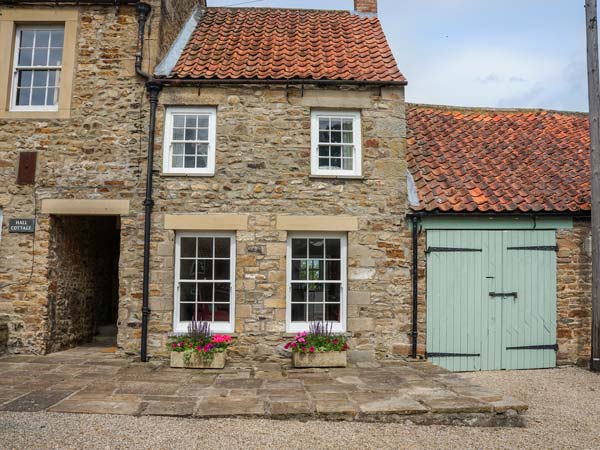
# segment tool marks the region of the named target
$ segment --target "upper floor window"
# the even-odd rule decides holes
[[[311,119],[311,175],[361,176],[362,172],[362,157],[360,112],[354,111],[343,112],[339,111],[313,111]]]
[[[213,175],[215,168],[216,122],[216,108],[189,108],[168,108],[166,114],[164,137],[164,148],[163,169],[164,173],[199,174]]]
[[[11,109],[15,111],[57,111],[61,76],[64,40],[64,26],[21,26],[16,29],[16,40],[14,60],[12,101]]]

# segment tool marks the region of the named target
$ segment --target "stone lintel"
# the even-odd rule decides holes
[[[247,230],[248,226],[248,215],[238,214],[207,214],[185,215],[165,215],[165,221],[164,223],[165,229],[176,230],[202,231],[237,230]]]
[[[100,199],[90,200],[68,199],[42,199],[41,212],[44,214],[69,215],[129,215],[130,209],[130,204],[129,200],[104,200]]]
[[[305,216],[277,215],[277,230],[294,231],[358,231],[358,218],[351,216]]]

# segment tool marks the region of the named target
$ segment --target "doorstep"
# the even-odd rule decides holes
[[[388,361],[342,368],[300,370],[271,363],[226,366],[223,370],[187,370],[169,368],[167,362],[140,363],[85,346],[47,356],[0,356],[0,372],[3,376],[0,386],[0,411],[43,411],[67,413],[145,415],[206,418],[231,417],[286,419],[353,420],[357,421],[484,426],[521,426],[527,406],[520,401],[472,384],[467,379],[426,362]]]

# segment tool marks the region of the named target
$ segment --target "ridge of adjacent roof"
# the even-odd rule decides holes
[[[204,11],[172,70],[165,77],[175,79],[215,80],[300,80],[313,81],[320,80],[406,84],[406,80],[399,70],[380,23],[376,17],[363,17],[344,10],[329,10],[282,8],[211,7]]]
[[[419,195],[419,206],[413,206],[413,210],[437,212],[586,212],[591,210],[589,147],[589,125],[587,113],[538,109],[507,109],[411,104],[407,104],[407,162]]]

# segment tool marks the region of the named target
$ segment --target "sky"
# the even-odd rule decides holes
[[[584,0],[379,0],[379,17],[399,67],[408,80],[406,96],[408,102],[462,106],[540,108],[575,111],[587,111],[586,49]],[[353,10],[353,0],[207,0],[209,6],[279,7]]]

